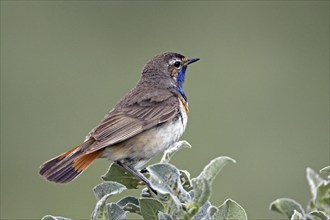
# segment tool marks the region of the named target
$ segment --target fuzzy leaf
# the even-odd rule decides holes
[[[99,200],[105,196],[105,195],[109,194],[113,195],[121,193],[122,191],[126,189],[126,187],[119,183],[110,181],[105,181],[107,182],[103,182],[97,185],[93,188],[94,194],[97,200]]]
[[[160,211],[158,213],[158,219],[161,220],[174,220],[171,216]]]
[[[316,198],[314,202],[315,202],[315,207],[316,207],[318,211],[323,211],[327,213],[327,215],[330,215],[330,181],[325,181],[317,187]]]
[[[157,220],[158,218],[158,212],[164,210],[164,207],[162,203],[155,199],[149,198],[141,198],[139,200],[141,211],[141,213],[144,219],[153,220]]]
[[[193,192],[194,196],[193,197],[193,203],[198,206],[197,207],[198,209],[201,207],[209,200],[211,192],[211,188],[210,184],[206,179],[202,178],[196,178],[192,180],[192,184],[194,189]],[[196,211],[198,211],[197,209]]]
[[[183,188],[187,191],[193,190],[192,189],[192,184],[190,178],[190,173],[188,171],[184,170],[179,170],[180,174],[180,178]]]
[[[310,212],[309,215],[311,215],[317,217],[322,220],[328,220],[330,219],[330,215],[329,217],[325,212],[319,211],[312,211],[314,212]]]
[[[138,199],[134,197],[129,196],[127,197],[126,197],[117,202],[117,206],[118,205],[124,210],[132,213],[141,214],[139,205],[139,201]]]
[[[209,164],[205,166],[203,170],[198,177],[194,178],[191,180],[193,188],[194,195],[193,198],[193,203],[187,206],[191,208],[188,212],[192,215],[196,213],[193,213],[196,211],[205,204],[205,202],[209,200],[211,193],[211,185],[216,176],[228,162],[234,162],[235,164],[235,160],[225,156],[221,157],[219,157],[212,160]]]
[[[119,183],[108,181],[100,184],[99,184],[93,188],[94,193],[98,201],[93,212],[91,217],[93,220],[100,219],[107,219],[107,213],[105,209],[105,203],[108,198],[112,195],[118,194],[127,188],[125,186]]]
[[[128,188],[126,189],[137,189],[139,185],[144,185],[138,178],[125,169],[115,163],[112,163],[109,168],[107,172],[102,176],[102,179],[105,181],[112,181],[120,183],[125,186]]]
[[[223,156],[214,159],[207,165],[205,166],[203,170],[197,178],[202,178],[206,179],[209,184],[212,185],[212,183],[215,178],[225,165],[229,163],[230,162],[236,163],[236,161],[229,157]]]
[[[320,173],[330,173],[330,166],[329,166],[322,168],[320,171]]]
[[[122,209],[121,207],[114,203],[110,203],[106,205],[106,207],[108,219],[115,220],[125,220],[126,218],[127,212]]]
[[[180,179],[179,176],[180,176],[179,172],[177,168],[170,164],[155,164],[148,167],[146,168],[149,172],[150,176],[150,181],[151,185],[154,189],[162,194],[173,194],[173,189],[175,189],[179,184]]]
[[[306,171],[307,175],[307,180],[309,184],[311,193],[312,193],[312,200],[315,201],[317,194],[317,187],[324,181],[313,169],[309,168],[308,167]]]
[[[45,215],[47,216],[45,216],[40,220],[72,220],[69,218],[67,218],[59,216]]]
[[[214,214],[215,213],[218,211],[218,208],[212,205],[208,208],[208,211],[207,211],[210,216],[212,217]]]
[[[105,204],[99,204],[101,205],[96,204],[96,206],[92,213],[91,219],[94,220],[107,220],[108,218],[107,213],[105,208]]]
[[[138,206],[139,204],[139,202],[137,198],[131,196],[127,196],[129,197],[126,197],[117,202],[117,206],[118,205],[121,207],[127,206],[125,205],[132,203],[130,204],[134,204]]]
[[[170,148],[165,151],[161,160],[160,163],[169,163],[170,160],[175,153],[182,148],[191,148],[191,146],[187,141],[183,140],[181,141],[179,141],[173,144]]]
[[[245,210],[237,203],[234,200],[228,199],[217,209],[219,210],[215,212],[212,217],[213,220],[247,220],[247,216]]]
[[[211,204],[208,200],[198,211],[196,214],[195,216],[194,214],[193,220],[212,220],[211,216],[209,215],[208,210],[211,205]]]
[[[294,210],[294,212],[290,219],[291,220],[304,220],[304,216],[300,213],[298,211]]]
[[[300,204],[295,201],[291,199],[285,198],[280,198],[271,203],[270,208],[270,210],[278,212],[285,215],[289,218],[294,214],[294,210],[295,210],[303,215],[305,215],[304,211]]]

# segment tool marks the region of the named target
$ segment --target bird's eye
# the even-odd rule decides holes
[[[181,62],[180,61],[176,61],[174,64],[175,67],[178,68],[181,66]]]

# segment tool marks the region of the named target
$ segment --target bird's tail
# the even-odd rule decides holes
[[[103,150],[101,150],[89,153],[85,153],[84,149],[92,143],[91,141],[87,141],[82,144],[46,162],[42,165],[39,173],[45,178],[50,181],[58,183],[67,183],[71,181],[88,168],[91,163],[100,156]]]

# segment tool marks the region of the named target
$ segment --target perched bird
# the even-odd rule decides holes
[[[145,176],[140,173],[137,169],[143,165],[154,156],[164,151],[179,139],[185,130],[187,122],[188,105],[187,98],[184,92],[183,87],[186,71],[188,65],[199,60],[199,58],[186,58],[178,53],[166,52],[157,55],[144,66],[141,77],[136,86],[124,96],[93,130],[88,135],[83,143],[68,151],[44,163],[41,167],[40,174],[48,180],[57,183],[66,183],[71,181],[88,168],[93,161],[98,158],[107,158],[121,166],[142,180],[145,184],[151,188],[149,183]]]

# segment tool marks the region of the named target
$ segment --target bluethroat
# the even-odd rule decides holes
[[[199,60],[199,58],[187,58],[180,54],[171,52],[165,52],[157,55],[144,66],[141,77],[136,86],[123,97],[115,106],[87,136],[83,143],[68,151],[44,163],[41,167],[40,174],[48,180],[57,183],[66,183],[71,181],[88,168],[93,161],[98,158],[107,158],[124,168],[139,178],[151,189],[148,179],[137,170],[153,157],[167,149],[180,138],[184,131],[187,123],[188,103],[183,88],[187,66]]]

